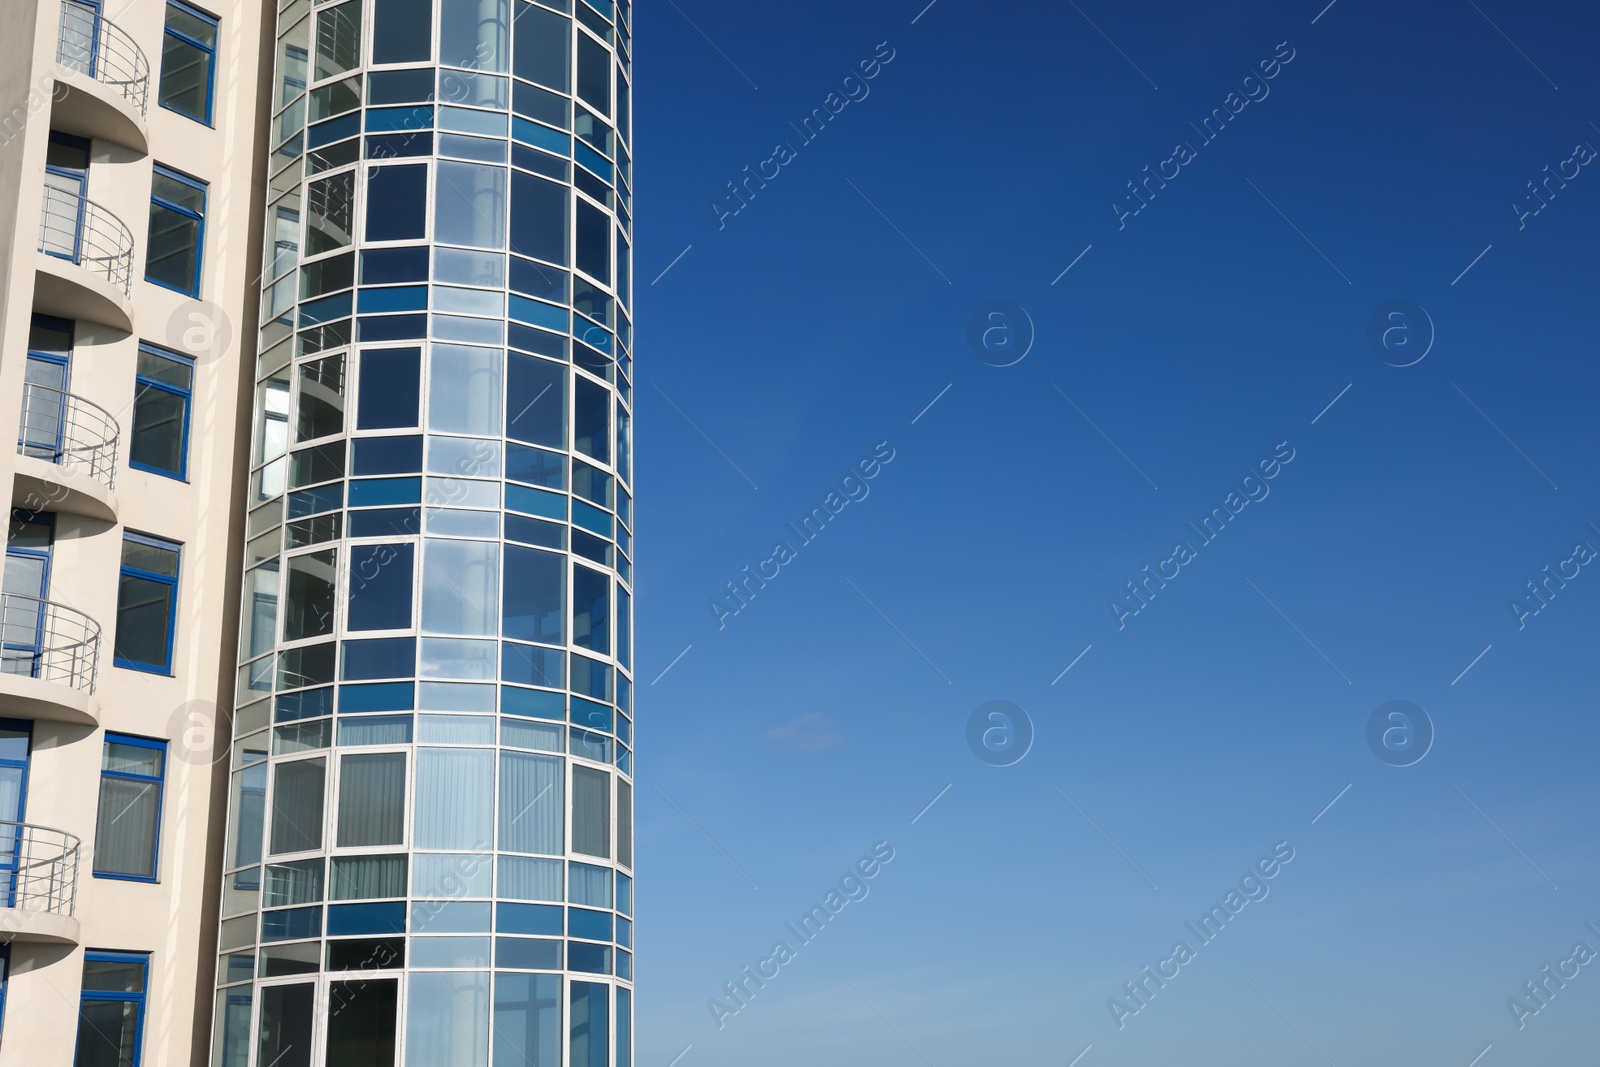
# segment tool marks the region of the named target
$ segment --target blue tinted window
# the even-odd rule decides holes
[[[611,438],[609,420],[612,393],[602,385],[579,376],[575,384],[574,413],[574,445],[577,450],[604,463],[609,462]]]
[[[368,167],[366,239],[372,241],[419,239],[425,237],[425,224],[428,169],[426,165]]]
[[[138,350],[129,458],[130,465],[139,469],[180,478],[185,476],[194,364],[193,359],[142,343]]]
[[[577,205],[575,245],[576,250],[575,265],[581,270],[604,283],[609,284],[611,279],[611,225],[609,215],[580,198]]]
[[[393,902],[334,905],[328,907],[327,932],[331,935],[403,933],[405,929],[406,905],[402,900]]]
[[[413,427],[418,426],[420,386],[420,348],[369,350],[360,353],[360,382],[357,428],[364,429]]]
[[[497,932],[505,933],[559,936],[562,932],[562,908],[552,905],[518,904],[500,903],[497,907]]]
[[[513,23],[514,32],[512,70],[518,76],[563,92],[569,91],[571,23],[569,19],[527,3],[518,3]]]
[[[507,637],[558,644],[564,643],[563,624],[565,558],[559,555],[507,544],[504,554],[504,619],[501,632]]]
[[[498,973],[495,977],[493,1022],[494,1062],[503,1065],[546,1064],[556,1065],[562,1063],[562,977],[553,974]]]
[[[353,475],[379,475],[421,473],[423,438],[419,435],[360,438],[353,442]]]
[[[375,537],[414,534],[421,530],[420,508],[386,508],[368,511],[356,511],[349,514],[349,537]]]
[[[496,966],[504,968],[560,970],[561,941],[510,937],[496,937]]]
[[[565,448],[566,366],[514,352],[508,356],[507,385],[507,403],[508,421],[506,436],[516,440],[554,448]]]
[[[569,936],[599,941],[612,941],[612,917],[609,912],[593,911],[571,907],[568,911]]]
[[[364,285],[384,284],[426,280],[428,276],[429,250],[426,246],[364,250],[361,255],[361,280]]]
[[[372,62],[380,64],[431,60],[432,0],[373,0],[373,27]]]
[[[264,912],[262,916],[262,941],[272,941],[293,940],[320,936],[321,931],[322,909],[318,906],[278,911]]]
[[[606,1067],[609,1062],[609,997],[611,987],[607,984],[573,981],[569,993],[569,1015],[570,1067]],[[578,962],[597,962],[586,951],[581,961],[577,958],[568,959],[571,969],[608,972],[610,967],[577,967]],[[600,946],[573,946],[574,949],[599,949]],[[609,955],[609,949],[603,949],[604,954]]]
[[[573,626],[572,641],[575,646],[602,654],[610,652],[609,601],[610,582],[606,575],[582,566],[574,567],[573,579],[572,618]]]
[[[344,657],[342,679],[347,680],[364,680],[388,678],[408,678],[414,674],[415,654],[415,639],[408,637],[343,642]]]
[[[415,546],[410,543],[355,545],[350,548],[351,563],[347,625],[350,630],[400,629],[411,626],[413,598],[413,567]]]
[[[510,247],[513,252],[559,264],[567,264],[566,245],[569,194],[566,187],[514,170],[512,177],[510,225]]]

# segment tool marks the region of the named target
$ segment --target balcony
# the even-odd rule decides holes
[[[115,482],[119,428],[113,416],[97,405],[72,394],[31,382],[24,384],[12,507],[32,511],[63,512],[114,523],[116,519]]]
[[[150,62],[131,37],[91,6],[72,0],[62,0],[57,39],[54,103],[51,114],[51,127],[82,136],[111,140],[144,154],[148,149],[146,118],[150,80]]]
[[[91,617],[59,603],[13,593],[0,593],[0,706],[14,717],[93,725],[98,724],[98,709],[94,698],[101,636],[99,625]]]
[[[106,209],[78,193],[47,184],[43,187],[34,310],[63,317],[91,319],[131,332],[131,285],[134,255],[133,234],[123,222]]]
[[[62,830],[16,822],[0,821],[0,900],[0,943],[19,942],[77,944],[79,937],[79,924],[74,915],[81,846],[80,838]]]

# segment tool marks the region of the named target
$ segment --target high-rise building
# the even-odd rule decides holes
[[[0,411],[18,415],[0,653],[0,940],[0,1066],[207,1063],[220,1067],[397,1067],[405,1065],[628,1067],[632,1061],[631,207],[629,7],[606,0],[239,0],[205,7],[175,0],[17,0],[0,15],[0,88],[6,108],[0,187],[20,204],[4,265]]]

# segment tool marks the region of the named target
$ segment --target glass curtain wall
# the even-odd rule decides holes
[[[632,1067],[632,337],[631,8],[611,0],[286,0],[278,11],[268,200],[246,552],[213,1047],[213,1067]]]

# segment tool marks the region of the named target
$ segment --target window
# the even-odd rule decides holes
[[[572,851],[602,858],[611,858],[610,839],[611,825],[610,806],[611,796],[610,777],[606,772],[576,765],[572,769],[572,798],[573,804]]]
[[[210,126],[214,82],[218,20],[186,4],[169,0],[167,5],[159,95],[160,105]]]
[[[349,630],[407,629],[411,626],[413,598],[414,545],[410,543],[351,545],[351,571],[346,626]],[[411,656],[407,650],[405,668],[400,677],[411,674]],[[348,644],[346,671],[348,677],[350,649]]]
[[[93,873],[96,877],[156,881],[166,750],[166,742],[108,733],[104,742],[94,849]]]
[[[146,266],[146,280],[191,296],[198,296],[204,234],[204,217],[207,189],[206,184],[156,163],[153,174]]]
[[[405,753],[386,753],[344,755],[341,760],[337,844],[342,847],[357,847],[401,844],[403,837],[406,761]]]
[[[138,534],[128,533],[124,536],[119,586],[113,661],[116,666],[162,674],[171,674],[180,550],[179,545]]]
[[[494,1061],[498,1064],[532,1063],[539,1064],[560,1064],[561,1058],[562,977],[558,975],[498,972],[494,984],[493,1025]]]
[[[360,355],[360,386],[357,425],[358,430],[417,427],[419,418],[420,368],[421,349],[365,350]]]
[[[423,239],[425,235],[426,202],[428,170],[426,165],[368,167],[366,217],[366,240],[370,242]]]
[[[603,1067],[610,1062],[609,1045],[609,985],[598,983],[573,981],[569,988],[570,1060],[571,1067]]]
[[[139,1067],[149,965],[149,954],[89,950],[85,955],[74,1067]]]
[[[372,62],[376,64],[419,61],[427,62],[431,57],[432,0],[375,0],[373,12]],[[430,69],[428,80],[430,93],[432,86],[432,73]]]
[[[192,359],[143,343],[138,350],[132,434],[128,461],[134,468],[182,479],[186,476],[187,437],[193,385],[194,363]]]

